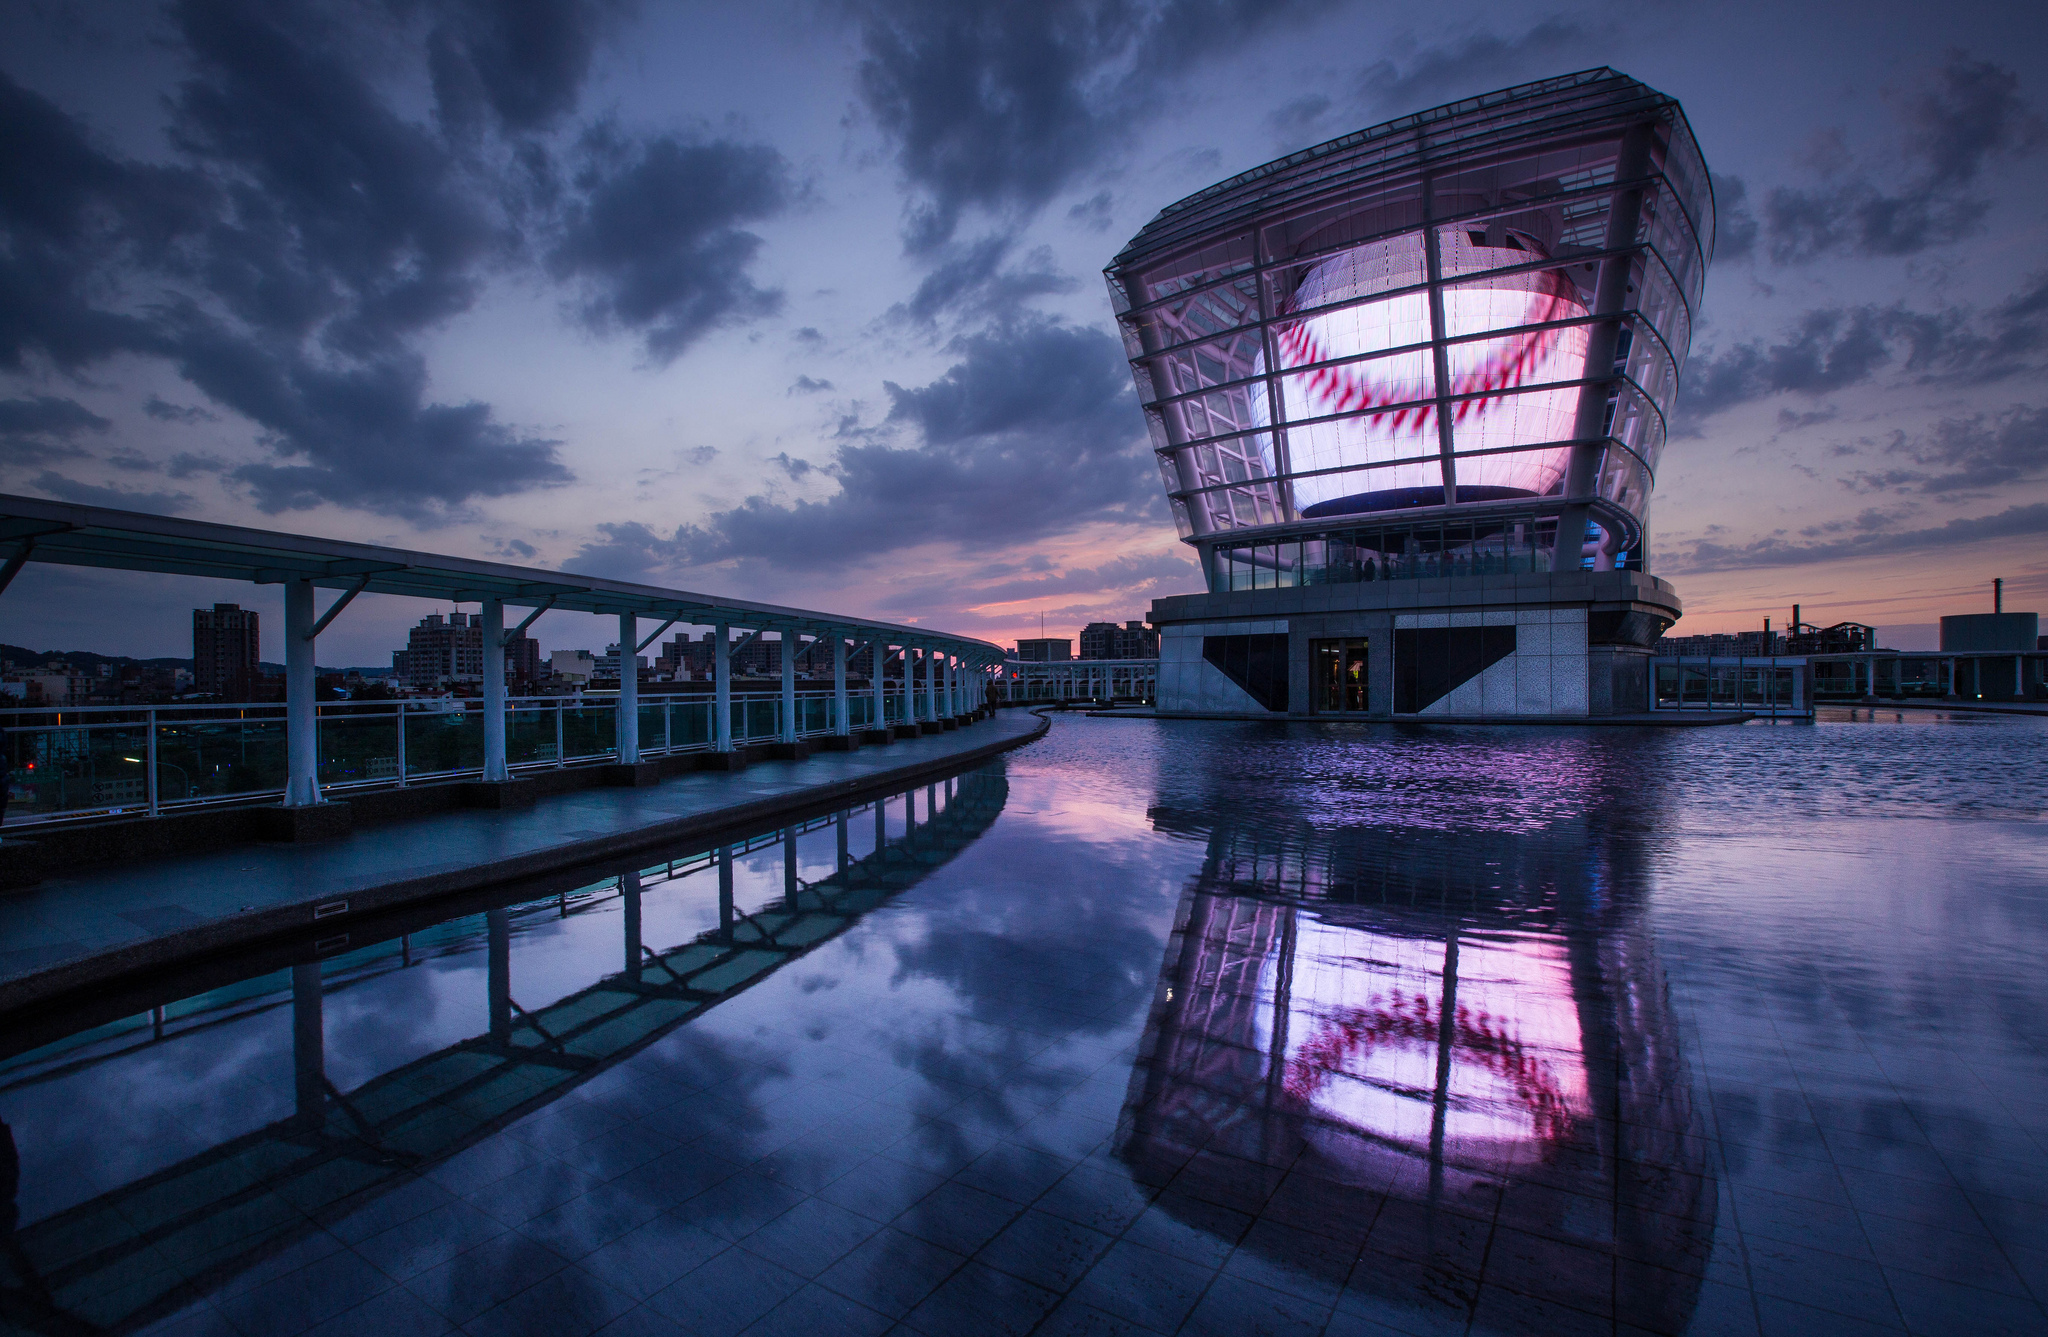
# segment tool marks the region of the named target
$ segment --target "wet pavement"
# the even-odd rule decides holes
[[[556,898],[494,907],[371,943],[316,943],[159,987],[163,1006],[80,1018],[78,1033],[29,1051],[0,1041],[0,1109],[20,1158],[13,1229],[0,1244],[0,1319],[20,1332],[1073,1333],[2038,1333],[2048,1327],[2048,1034],[2039,964],[2048,941],[2047,725],[2039,720],[1825,713],[1820,722],[1692,731],[1453,729],[1060,719],[1049,738],[975,772],[718,849],[680,848]]]

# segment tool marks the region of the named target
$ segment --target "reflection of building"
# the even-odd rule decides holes
[[[1080,632],[1078,657],[1083,660],[1119,660],[1157,658],[1159,649],[1159,633],[1147,627],[1143,621],[1132,620],[1119,625],[1115,623],[1090,623]]]
[[[1201,557],[1208,593],[1155,600],[1150,621],[1162,629],[1161,708],[1168,711],[1486,716],[1576,716],[1638,712],[1648,703],[1647,648],[1681,609],[1673,590],[1646,572],[1647,504],[1714,234],[1707,170],[1676,102],[1604,68],[1505,90],[1355,133],[1217,184],[1161,211],[1113,261],[1107,275],[1177,526]],[[1363,656],[1363,693],[1315,669],[1324,642],[1357,643]]]
[[[1461,1330],[1482,1283],[1635,1330],[1681,1332],[1695,1306],[1713,1231],[1716,1194],[1652,937],[1636,907],[1643,872],[1634,839],[1568,819],[1531,833],[1212,826],[1203,871],[1184,893],[1114,1145],[1142,1183],[1175,1176],[1166,1202],[1209,1203],[1283,1217],[1350,1246],[1332,1250],[1330,1283],[1438,1312],[1446,1330]],[[1315,1269],[1317,1252],[1289,1250],[1287,1267]],[[1192,825],[1158,809],[1159,827],[1186,830]],[[1478,1248],[1507,1231],[1515,1247]]]
[[[193,670],[195,691],[217,695],[229,701],[247,701],[254,695],[263,678],[260,669],[260,624],[258,611],[241,609],[236,603],[220,603],[209,609],[193,609]]]

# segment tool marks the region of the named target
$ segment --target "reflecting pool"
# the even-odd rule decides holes
[[[690,847],[206,964],[0,1030],[0,1107],[17,1166],[0,1246],[0,1324],[30,1333],[927,1333],[2038,1333],[2048,1329],[2047,720],[1837,711],[1815,723],[1679,730],[1271,725],[1059,718],[1048,738],[979,771],[713,848]]]

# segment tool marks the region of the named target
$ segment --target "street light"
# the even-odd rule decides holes
[[[188,773],[181,767],[173,763],[158,761],[157,765],[160,769],[167,768],[176,771],[180,776],[186,788],[184,798],[189,799],[194,795],[194,787]],[[121,761],[144,765],[144,759],[140,757],[121,757]]]

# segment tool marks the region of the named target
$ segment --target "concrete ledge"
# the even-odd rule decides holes
[[[602,777],[601,783],[608,787],[650,787],[659,783],[660,773],[659,763],[650,760],[634,764],[611,764],[597,768]]]
[[[261,839],[293,843],[301,843],[334,839],[347,835],[353,830],[353,810],[347,802],[323,802],[303,807],[267,807],[254,810],[257,830]]]
[[[800,740],[793,742],[775,742],[764,745],[761,749],[769,759],[801,761],[807,759],[812,753],[812,744],[806,740]]]
[[[532,805],[539,796],[539,785],[530,780],[512,780],[501,782],[464,782],[458,786],[462,806],[481,809],[506,809]]]
[[[885,727],[865,730],[858,736],[863,745],[888,745],[895,741],[894,729]]]
[[[942,732],[956,731],[961,725],[955,717],[943,717],[937,722]]]
[[[0,891],[23,889],[35,886],[42,880],[45,872],[45,853],[39,843],[15,838],[0,840]]]
[[[920,721],[916,727],[920,735],[934,735],[944,732],[944,727],[939,721]]]
[[[1182,720],[1217,720],[1283,723],[1363,724],[1416,726],[1451,725],[1564,726],[1610,726],[1696,727],[1744,723],[1759,717],[1747,712],[1660,711],[1626,715],[1594,716],[1423,716],[1279,714],[1248,714],[1089,709],[1078,712],[1092,718]]]
[[[917,724],[906,724],[901,723],[891,726],[894,737],[901,739],[913,739],[919,737],[922,731]]]
[[[597,861],[827,813],[839,807],[931,778],[958,773],[1043,736],[1051,724],[1043,715],[1037,728],[973,747],[854,778],[820,784],[606,836],[576,840],[506,858],[236,914],[0,980],[0,1018],[29,1007],[64,1006],[64,997],[134,974],[305,931],[317,922],[322,932],[334,932],[379,913],[503,885],[541,883],[560,874],[563,888],[587,879],[588,865]],[[0,841],[0,854],[16,843]]]
[[[745,770],[749,763],[748,752],[742,748],[725,752],[713,751],[706,753],[697,754],[697,769],[706,771],[735,772]]]
[[[813,749],[820,752],[857,750],[863,739],[857,735],[830,734],[808,740]]]

